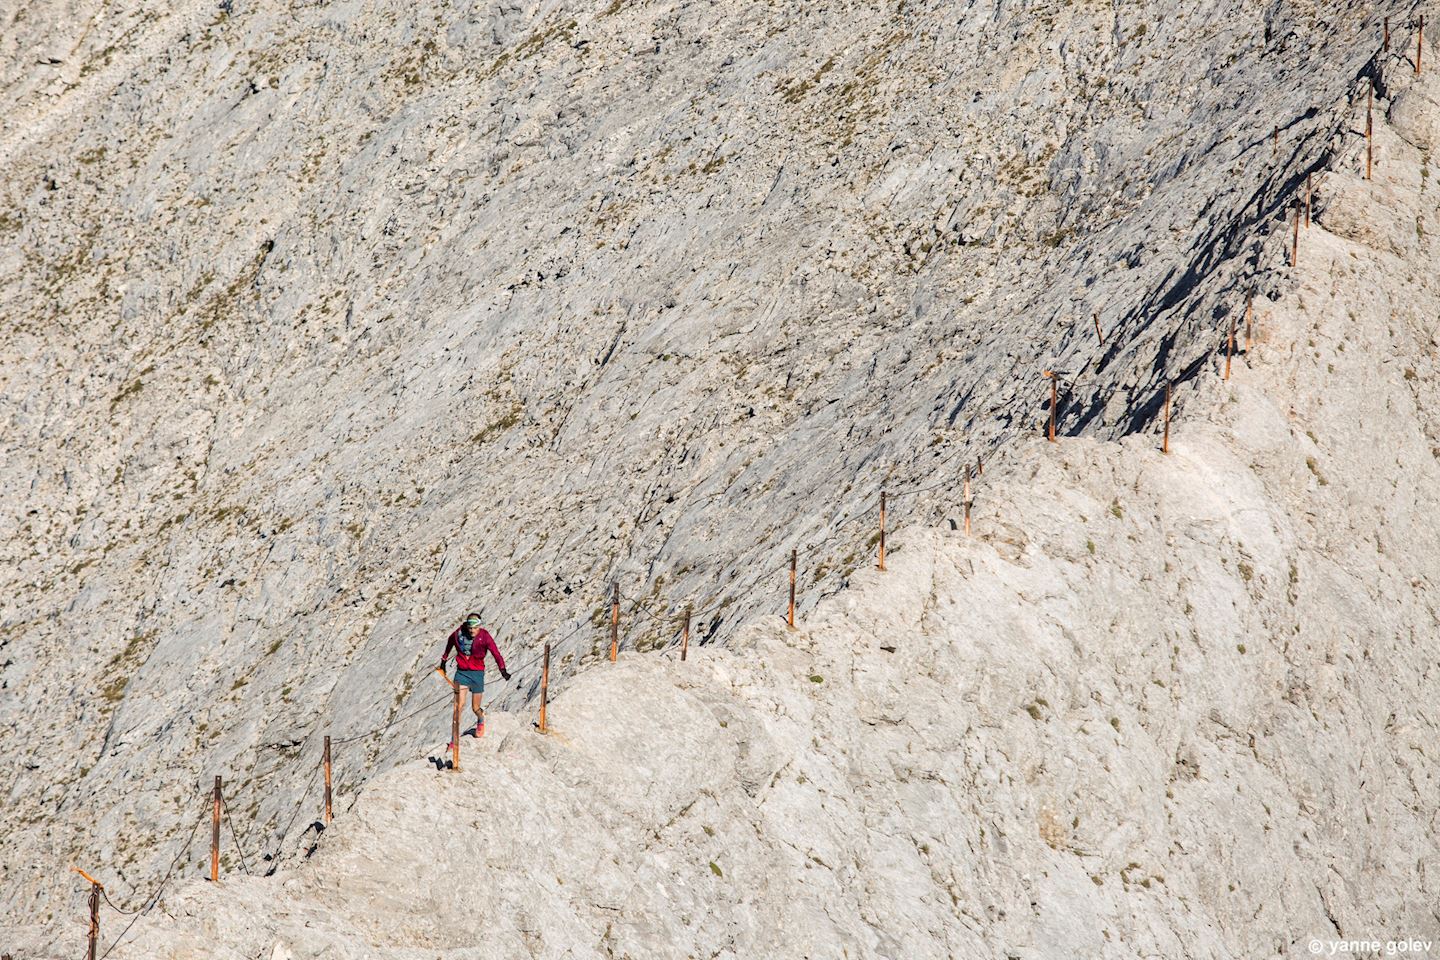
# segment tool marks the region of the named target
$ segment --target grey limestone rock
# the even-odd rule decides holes
[[[432,847],[414,808],[432,802],[421,760],[445,734],[431,665],[461,614],[481,610],[515,668],[513,684],[491,683],[495,782],[470,769],[433,802],[456,825],[471,785],[520,818],[530,777],[553,777],[558,806],[510,851],[547,851],[497,896],[536,899],[535,916],[577,957],[606,938],[644,956],[703,949],[753,957],[791,941],[868,956],[1092,954],[1222,956],[1288,949],[1329,915],[1337,933],[1381,922],[1427,930],[1428,719],[1419,711],[1435,545],[1430,539],[1433,295],[1432,80],[1408,67],[1408,4],[1087,3],[371,2],[15,2],[0,11],[0,752],[0,915],[15,942],[73,952],[80,901],[63,866],[92,864],[127,904],[142,898],[182,849],[213,774],[224,774],[249,854],[280,870],[212,915],[198,856],[183,857],[174,901],[138,925],[133,955],[321,955],[306,921],[332,932],[339,956],[472,948],[391,909],[455,875],[426,856],[483,857],[483,846]],[[739,912],[714,911],[706,840],[647,840],[691,801],[719,806],[758,895]],[[319,742],[377,731],[341,746],[342,804],[370,833],[339,826],[303,866]],[[1264,382],[1215,385],[1225,327],[1254,290]],[[982,553],[926,530],[956,516],[964,466],[984,457],[989,539]],[[526,739],[546,639],[578,746]],[[1147,452],[1170,380],[1178,424],[1193,423],[1206,454],[1159,462]],[[360,930],[341,931],[311,884],[362,863],[347,892],[377,905]],[[1062,372],[1061,447],[1107,480],[1078,478],[1041,436],[1050,368]],[[1364,85],[1379,78],[1380,176],[1357,180]],[[891,497],[901,576],[871,579],[876,499]],[[1317,176],[1317,225],[1302,235],[1302,272],[1288,271],[1289,208],[1309,175]],[[657,661],[687,603],[696,607],[697,680]],[[880,627],[937,654],[904,679],[868,643]],[[789,552],[802,553],[800,612],[831,627],[779,634]],[[559,955],[518,912],[492,955]],[[609,590],[623,592],[624,667],[604,668]],[[614,837],[585,839],[566,813],[614,826]],[[1161,803],[1162,767],[1195,790]],[[665,724],[730,716],[707,735]],[[563,892],[577,863],[610,865]],[[826,715],[809,749],[797,717]],[[1378,23],[1387,14],[1398,41],[1382,56]],[[397,854],[381,825],[423,843]],[[842,675],[810,683],[806,658]]]

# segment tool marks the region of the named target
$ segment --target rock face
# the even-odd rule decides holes
[[[1154,951],[1238,956],[1322,929],[1424,923],[1428,767],[1420,743],[1435,545],[1427,528],[1433,468],[1426,423],[1433,317],[1428,78],[1409,78],[1401,4],[1253,7],[1220,0],[1169,10],[1078,4],[869,5],[345,3],[285,6],[234,3],[13,5],[1,45],[0,207],[1,565],[0,906],[42,946],[79,912],[62,864],[104,865],[116,896],[149,889],[180,851],[212,773],[229,779],[243,837],[285,863],[307,842],[297,818],[322,735],[380,734],[343,747],[345,814],[371,833],[369,884],[390,883],[400,862],[374,823],[386,807],[444,804],[453,825],[475,792],[421,778],[413,760],[437,737],[428,667],[459,613],[479,607],[520,669],[491,702],[519,710],[535,692],[538,643],[557,641],[557,679],[576,677],[555,714],[573,755],[503,719],[460,783],[514,812],[547,769],[567,787],[548,816],[548,910],[577,955],[598,948],[620,879],[652,878],[617,934],[633,953],[849,942],[861,956],[1062,949],[1061,936],[1119,956],[1137,896]],[[684,923],[658,883],[716,853],[669,820],[687,799],[711,797],[734,845],[754,843],[753,910]],[[564,849],[611,853],[579,834],[598,780],[664,781],[621,798],[634,823],[610,840],[617,863],[578,886]],[[903,492],[891,514],[918,526],[892,578],[816,606],[869,562],[876,493]],[[1255,286],[1266,379],[1244,364],[1232,397],[1208,379],[1221,332]],[[983,548],[917,532],[953,510],[962,464],[990,454],[983,494],[994,511]],[[1161,382],[1198,374],[1178,395],[1194,448],[1163,462],[1123,434],[1154,419]],[[697,656],[693,673],[630,659],[673,638],[670,616],[689,601],[703,612],[696,638],[737,647]],[[1367,73],[1381,76],[1381,161],[1377,181],[1356,180],[1355,93]],[[221,912],[304,955],[273,878]],[[1284,269],[1286,207],[1308,173],[1329,164],[1298,274]],[[948,680],[912,694],[934,707],[867,721],[865,696],[911,697],[898,664],[927,650]],[[295,910],[322,910],[305,877],[352,866],[360,833],[337,829],[296,877]],[[738,628],[781,607],[788,552],[802,549],[801,638]],[[604,642],[605,596],[616,578],[624,590],[626,666],[580,673]],[[923,907],[887,892],[930,854],[890,842],[933,822],[936,864]],[[668,709],[735,713],[737,733],[623,728]],[[1035,448],[1046,366],[1066,374],[1061,448]],[[867,647],[862,595],[907,633],[894,654]],[[346,942],[401,950],[408,929],[384,909]],[[736,874],[719,859],[680,893],[708,904]],[[916,789],[891,810],[877,793],[900,788],[891,760],[914,750]],[[481,839],[460,837],[442,875],[486,859]],[[143,920],[136,951],[186,942]],[[822,891],[780,918],[808,869]],[[1382,14],[1397,25],[1396,53],[1376,59]],[[798,657],[853,675],[810,684]],[[786,764],[812,778],[785,809]],[[1220,893],[1230,857],[1250,900]],[[792,851],[789,816],[824,864]],[[828,725],[807,749],[803,710]],[[435,929],[407,942],[450,949]]]
[[[1432,696],[1440,536],[1427,520],[1440,508],[1434,364],[1440,288],[1435,279],[1434,206],[1415,151],[1392,139],[1380,185],[1331,170],[1319,182],[1326,198],[1369,189],[1400,204],[1374,215],[1418,217],[1422,237],[1409,260],[1331,234],[1323,207],[1287,293],[1259,313],[1253,344],[1225,381],[1211,368],[1182,388],[1186,417],[1173,428],[1167,457],[1150,436],[1017,441],[986,473],[972,535],[917,525],[894,531],[886,572],[863,571],[789,630],[771,616],[709,647],[634,654],[580,672],[550,704],[547,736],[533,731],[529,713],[495,713],[483,741],[465,740],[458,774],[414,758],[341,795],[336,818],[305,860],[268,877],[244,877],[233,860],[264,825],[247,817],[221,834],[230,863],[221,886],[180,878],[115,951],[115,958],[866,957],[886,958],[1229,957],[1312,955],[1343,940],[1440,942],[1435,825],[1440,806]],[[176,811],[198,839],[163,844],[156,852],[192,865],[204,859],[209,809],[196,791]],[[360,754],[347,745],[336,757],[341,783],[360,782]],[[428,713],[430,753],[439,757],[443,707]],[[43,956],[47,930],[11,930]],[[302,824],[320,813],[313,788],[299,812]],[[66,930],[56,957],[73,955],[76,934]]]

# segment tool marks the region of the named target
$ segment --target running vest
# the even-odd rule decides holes
[[[459,654],[467,658],[472,657],[475,642],[478,638],[478,628],[476,637],[467,637],[463,628],[458,633],[456,644]]]

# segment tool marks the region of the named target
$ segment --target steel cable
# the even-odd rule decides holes
[[[366,739],[375,735],[443,702],[451,700],[451,694],[447,693],[440,698],[392,720],[388,721],[373,729],[364,733],[348,737],[332,739],[332,745],[340,745],[355,742]]]
[[[304,802],[319,776],[321,768],[317,766],[312,773],[312,777],[297,802],[295,811],[284,829],[280,832],[279,841],[282,845],[285,838],[293,827],[303,809]]]
[[[230,813],[230,806],[221,793],[221,807],[234,844],[239,855],[242,868],[247,876],[252,876],[244,851],[240,838],[234,826]]]
[[[148,913],[158,901],[166,885],[173,875],[178,864],[187,853],[201,824],[205,818],[206,808],[202,808],[201,816],[195,823],[184,845],[172,861],[165,875],[142,907],[133,913],[130,920],[105,952],[101,955],[100,960],[106,960],[110,954],[121,942],[140,917]]]
[[[109,898],[108,893],[103,886],[100,889],[103,900],[111,909],[120,914],[126,916],[133,916],[139,913],[139,909],[133,910],[126,910],[118,906]]]
[[[564,644],[587,628],[592,628],[592,624],[583,622],[559,640],[552,643],[552,655]],[[543,642],[542,650],[519,665],[512,668],[510,672],[517,674],[522,670],[527,669],[543,659]]]

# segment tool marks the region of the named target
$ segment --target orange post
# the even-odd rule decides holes
[[[976,471],[977,475],[983,475],[983,460],[977,456],[976,461]]]
[[[688,651],[688,644],[690,635],[691,619],[692,615],[691,610],[687,607],[683,618],[682,635],[682,645],[680,658],[682,662],[686,660]]]
[[[1054,443],[1056,437],[1056,425],[1058,406],[1058,377],[1052,373],[1051,378],[1051,404],[1049,440]]]
[[[619,610],[619,594],[618,581],[613,585],[612,598],[611,637],[610,653],[609,657],[611,662],[616,662],[618,655],[618,632]]]
[[[1247,296],[1247,301],[1245,321],[1246,352],[1248,356],[1251,351],[1253,342],[1252,329],[1253,303],[1253,292]]]
[[[1171,386],[1168,382],[1165,386],[1164,415],[1164,423],[1162,445],[1162,453],[1169,454],[1169,442],[1171,407]]]
[[[211,882],[217,882],[219,873],[219,858],[222,793],[222,776],[216,775],[214,779],[213,796],[212,829],[211,858]]]
[[[1224,374],[1223,379],[1229,381],[1231,374],[1232,356],[1234,351],[1236,335],[1234,314],[1232,313],[1229,318],[1229,323]]]
[[[1272,134],[1272,156],[1278,157],[1278,126],[1274,126]]]
[[[542,674],[540,693],[539,721],[538,726],[539,732],[543,734],[547,732],[548,677],[550,669],[550,643],[544,644]]]
[[[787,624],[792,630],[795,626],[795,605],[797,574],[798,551],[792,549],[789,574],[789,602],[787,618]]]
[[[90,916],[89,925],[87,960],[95,960],[99,936],[99,903],[103,885],[85,871],[72,865],[70,869],[85,879],[91,886],[89,901]],[[10,960],[10,954],[0,955],[0,960]]]
[[[878,561],[877,568],[881,571],[885,571],[886,523],[886,493],[883,489],[880,493],[879,510],[879,528]]]
[[[101,890],[100,884],[92,881],[91,890],[89,896],[89,925],[87,941],[87,960],[96,960],[99,935],[99,910]]]
[[[1373,155],[1373,81],[1367,91],[1367,106],[1365,132],[1366,146],[1366,180],[1372,179]]]
[[[1098,340],[1100,346],[1104,347],[1105,339],[1098,317],[1098,313],[1092,313],[1092,317]]]
[[[1048,440],[1052,443],[1056,441],[1056,412],[1058,404],[1058,395],[1057,376],[1053,371],[1044,370],[1042,376],[1051,380],[1051,393],[1048,430]]]
[[[963,518],[964,532],[967,536],[971,534],[971,472],[969,466],[966,467],[965,474],[962,500],[963,510]]]
[[[460,723],[463,707],[463,699],[466,688],[457,684],[454,689],[455,697],[452,718],[452,731],[451,748],[452,758],[451,765],[453,770],[457,772],[461,770],[460,753]]]
[[[104,886],[97,880],[85,871],[73,865],[71,867],[72,871],[76,873],[86,880],[86,881],[93,886],[102,887]]]
[[[1383,48],[1384,52],[1388,53],[1390,49],[1390,40],[1389,17],[1385,17],[1383,23]]]
[[[325,822],[327,826],[333,819],[332,798],[332,775],[331,736],[325,735],[323,743],[324,791],[324,812]]]

